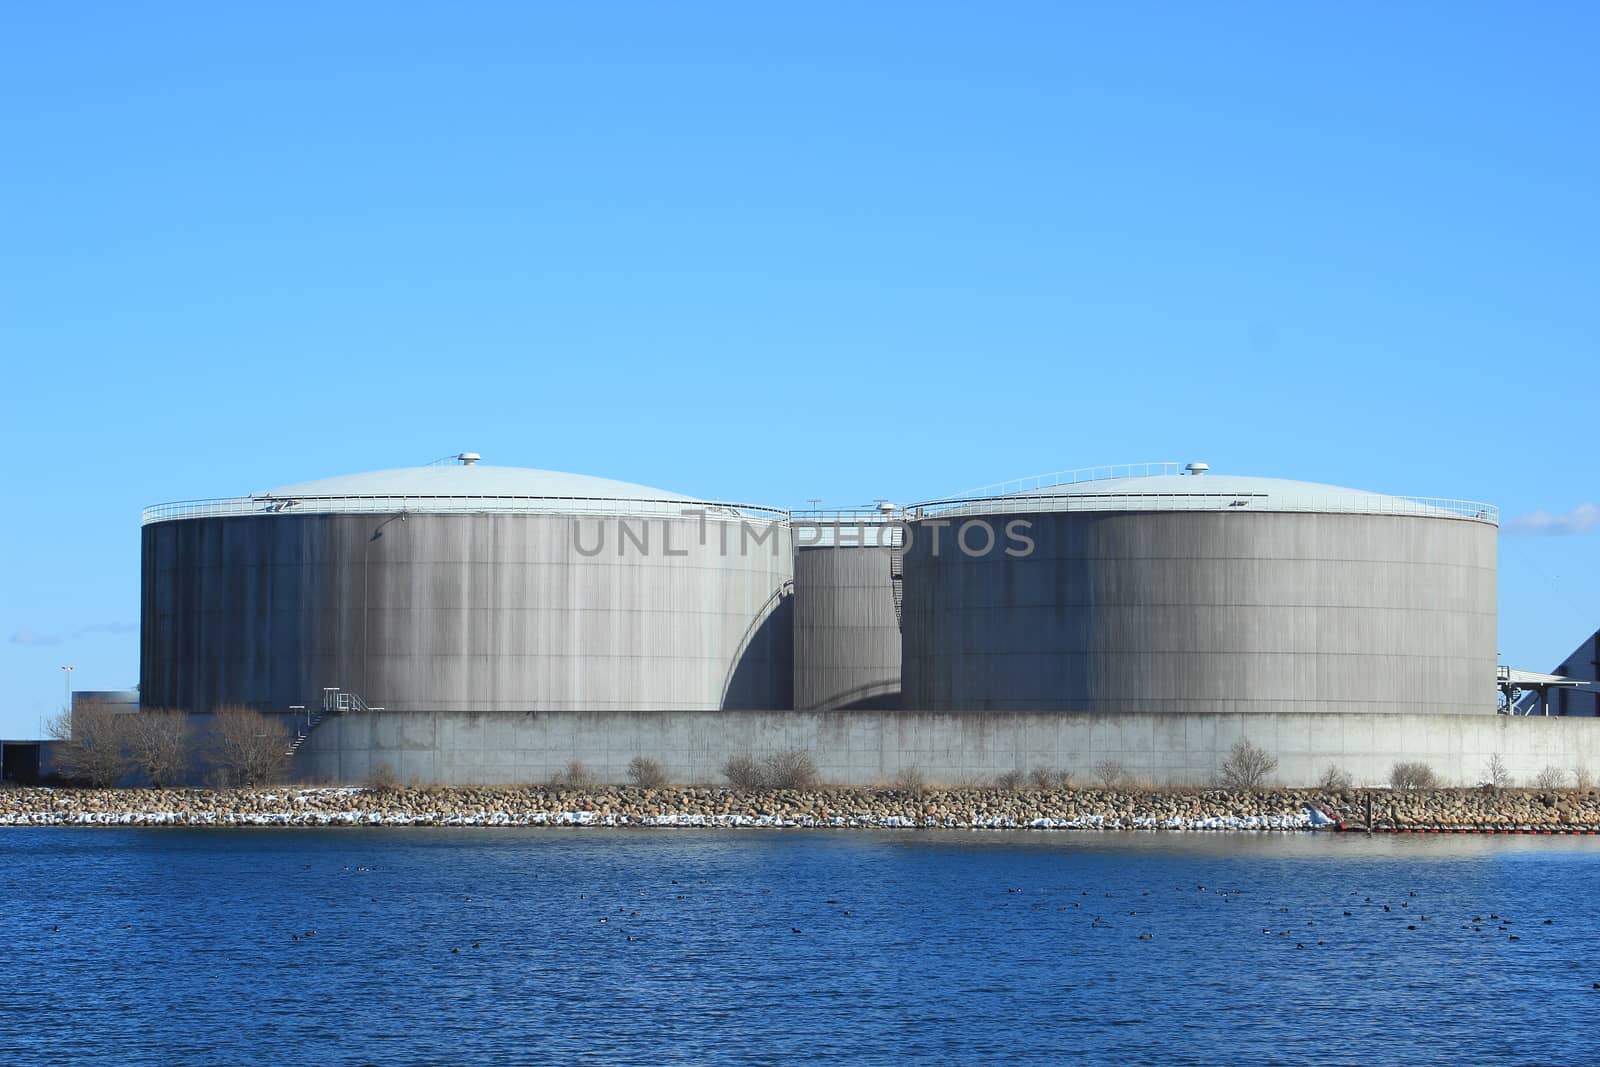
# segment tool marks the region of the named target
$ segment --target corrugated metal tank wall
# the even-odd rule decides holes
[[[851,708],[892,708],[899,705],[901,638],[894,597],[893,569],[896,553],[891,546],[802,547],[797,551],[795,569],[794,642],[794,706],[800,710],[829,710]]]
[[[906,553],[903,608],[905,707],[938,710],[1458,712],[1492,713],[1496,654],[1496,529],[1488,523],[1451,519],[1351,514],[1170,512],[1056,512],[992,517],[993,528],[1025,518],[1035,549],[1023,558],[1008,556],[1003,533],[991,552],[974,558],[959,551],[953,538],[963,519],[943,531],[940,553],[932,554],[932,531],[919,523]]]
[[[339,686],[390,709],[647,709],[786,708],[792,699],[792,548],[784,524],[710,520],[703,544],[699,520],[686,517],[575,517],[549,514],[417,514],[406,516],[320,514],[207,518],[155,523],[144,528],[141,687],[146,704],[202,711],[227,702],[274,708],[319,702],[323,686]]]

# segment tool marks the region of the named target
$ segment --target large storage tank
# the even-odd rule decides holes
[[[907,708],[1176,712],[1494,712],[1497,510],[1478,503],[1389,496],[1279,479],[1208,475],[1201,463],[1184,476],[1173,463],[1050,477],[1017,490],[924,504],[912,512],[904,578],[904,701]]]
[[[900,577],[901,525],[894,510],[872,512],[795,514],[791,523],[796,547],[794,614],[794,705],[797,711],[898,708],[901,688]]]
[[[466,453],[461,464],[372,472],[293,485],[243,498],[160,505],[144,513],[140,687],[144,704],[204,711],[231,702],[272,709],[317,704],[330,686],[358,694],[369,705],[401,710],[692,709],[789,707],[792,681],[792,549],[784,511],[705,501],[633,484],[558,472],[485,466]]]

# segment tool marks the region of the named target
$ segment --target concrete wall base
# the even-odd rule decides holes
[[[1489,759],[1499,755],[1516,785],[1527,785],[1546,768],[1559,768],[1573,785],[1576,771],[1600,775],[1600,720],[1460,714],[1121,714],[870,711],[834,712],[442,712],[350,714],[328,720],[318,727],[295,760],[294,777],[310,783],[363,784],[382,762],[406,785],[535,784],[549,782],[578,760],[602,783],[624,783],[629,760],[642,755],[661,762],[674,783],[725,784],[720,770],[730,755],[802,749],[811,753],[826,784],[865,786],[888,783],[904,770],[915,768],[930,785],[990,784],[1000,774],[1044,768],[1066,770],[1079,785],[1098,784],[1097,766],[1108,760],[1121,764],[1130,782],[1158,786],[1212,785],[1234,742],[1246,739],[1279,759],[1274,785],[1313,786],[1332,763],[1351,775],[1358,786],[1385,785],[1396,761],[1426,762],[1447,785],[1476,785],[1486,778]]]

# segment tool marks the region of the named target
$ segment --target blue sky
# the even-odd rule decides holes
[[[793,506],[925,498],[1020,475],[1102,462],[1206,459],[1215,470],[1330,481],[1376,491],[1471,498],[1556,517],[1501,536],[1501,649],[1517,664],[1548,669],[1600,623],[1595,420],[1600,158],[1594,131],[1600,10],[1589,4],[1186,4],[432,5],[352,2],[335,5],[44,4],[0,6],[0,429],[9,520],[0,526],[0,736],[31,735],[61,700],[63,663],[83,689],[137,681],[139,508],[163,500],[240,494],[313,477],[426,462],[468,448],[491,462],[602,474],[694,494]]]

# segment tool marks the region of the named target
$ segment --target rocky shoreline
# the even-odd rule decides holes
[[[1374,831],[1600,832],[1600,790],[1260,790],[909,790],[832,789],[745,791],[727,788],[469,788],[397,789],[280,787],[249,790],[8,788],[0,791],[0,826],[487,826],[718,827],[1034,830],[1254,831],[1365,830],[1369,801]]]

